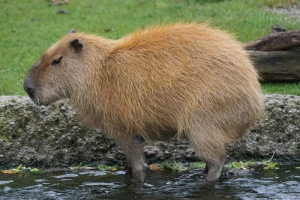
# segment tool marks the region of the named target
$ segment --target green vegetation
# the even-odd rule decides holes
[[[2,170],[0,171],[4,174],[12,174],[24,172],[28,172],[36,174],[40,174],[44,173],[43,171],[37,168],[30,168],[30,167],[28,168],[24,166],[22,164],[20,165],[16,168],[11,169],[7,170]]]
[[[78,166],[72,167],[70,167],[70,169],[75,170],[79,170],[87,167],[85,166],[83,166],[82,163],[82,161]]]
[[[280,168],[276,167],[279,165],[275,162],[271,162],[272,159],[273,159],[273,155],[272,158],[265,162],[265,160],[261,161],[255,161],[251,160],[247,161],[238,161],[240,162],[235,161],[228,163],[225,164],[224,168],[228,170],[234,169],[239,170],[251,169],[256,168],[261,168],[265,170],[275,170]],[[149,169],[154,171],[157,170],[163,170],[176,172],[179,171],[187,171],[195,169],[204,169],[206,165],[204,162],[194,162],[186,163],[178,162],[172,161],[174,162],[167,162],[159,164],[153,164],[149,165]]]
[[[194,162],[186,163],[178,162],[172,161],[174,162],[166,162],[158,164],[152,164],[148,166],[150,170],[154,171],[161,170],[177,172],[187,171],[197,169],[204,169],[206,164],[203,162]],[[225,164],[224,168],[228,170],[232,169],[241,170],[249,169],[254,168],[260,168],[271,171],[274,170],[279,169],[276,162],[272,162],[268,161],[263,161],[259,162],[255,161],[234,161],[230,163]],[[78,166],[74,167],[70,167],[70,169],[75,170],[80,170],[85,171],[83,170],[93,171],[97,170],[102,171],[111,171],[124,170],[124,167],[109,166],[107,165],[101,164],[96,167],[82,166],[82,162]],[[36,174],[41,174],[45,172],[37,168],[26,167],[21,164],[16,168],[5,170],[0,170],[4,174],[13,174],[17,173],[28,172]],[[296,169],[300,169],[300,167],[295,167]]]
[[[244,169],[254,168],[262,166],[264,170],[274,170],[279,169],[276,162],[265,161],[259,162],[250,161],[242,162],[244,161],[237,162],[235,161],[230,164],[226,165],[227,168]]]
[[[204,169],[205,167],[205,163],[203,162],[196,162],[186,163],[178,162],[172,161],[174,162],[166,162],[159,164],[153,164],[149,165],[149,169],[153,171],[160,170],[173,171],[171,172],[186,171],[196,169]]]
[[[290,94],[299,95],[300,97],[300,84],[298,83],[275,83],[277,84],[271,83],[263,83],[262,85],[263,91],[264,93],[269,94],[275,93],[286,94]]]
[[[196,169],[204,169],[205,167],[205,163],[203,162],[193,162],[186,164],[181,162],[177,162],[173,161],[175,162],[168,162],[160,164],[153,164],[149,166],[150,170],[158,170],[162,169],[168,171],[186,171]],[[254,168],[261,168],[265,170],[273,170],[280,169],[276,166],[278,165],[276,162],[264,161],[259,162],[255,161],[242,161],[236,162],[238,161],[234,161],[230,163],[228,163],[223,167],[229,170],[231,169],[242,170]]]
[[[0,0],[1,9],[0,16],[0,41],[1,45],[0,52],[1,57],[0,62],[0,95],[25,95],[22,86],[24,76],[31,66],[49,46],[64,35],[72,28],[76,28],[78,31],[97,34],[114,39],[119,38],[137,28],[155,24],[180,21],[194,21],[201,22],[210,21],[211,25],[228,31],[235,34],[238,40],[243,41],[248,41],[268,34],[270,27],[276,24],[280,24],[288,29],[299,29],[300,21],[290,16],[277,14],[268,11],[268,7],[285,6],[292,3],[297,0],[249,0],[245,1],[237,0],[125,0],[121,1],[117,0],[91,0],[87,1],[77,0],[72,0],[69,4],[57,6],[50,6],[50,1],[30,0],[14,1],[4,0]],[[263,84],[264,93],[287,93],[300,95],[300,89],[299,84]],[[64,9],[68,12],[65,14],[58,14],[57,9]]]
[[[117,167],[113,166],[109,166],[102,164],[100,165],[98,165],[98,169],[101,171],[116,171],[117,169]]]
[[[163,163],[162,166],[163,169],[169,171],[186,171],[196,169],[204,169],[206,165],[204,162],[194,162],[188,163],[188,165],[183,164],[185,163],[179,162],[175,162],[175,161],[172,163]]]
[[[241,161],[239,162],[238,162],[235,161],[231,163],[231,167],[238,169],[247,169],[249,164],[250,163],[245,162],[247,163]]]
[[[70,169],[75,170],[93,170],[108,171],[116,171],[118,168],[115,166],[110,166],[102,164],[101,164],[96,167],[92,167],[84,165],[82,165],[82,161],[78,166],[72,167],[70,167]]]
[[[262,169],[267,170],[275,170],[280,168],[275,166],[278,164],[276,163],[269,162],[271,163],[267,163],[265,167]]]

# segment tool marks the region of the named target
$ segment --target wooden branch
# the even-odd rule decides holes
[[[300,82],[300,48],[296,48],[298,49],[294,49],[286,51],[268,51],[270,52],[262,51],[248,51],[254,63],[254,65],[263,79],[263,81],[279,82],[280,81],[287,81]]]
[[[273,51],[284,50],[300,46],[300,30],[293,30],[291,31],[277,32],[269,34],[269,35],[249,42],[244,44],[244,48],[247,50],[268,51]]]
[[[50,0],[52,6],[61,5],[70,3],[69,2],[69,0]]]

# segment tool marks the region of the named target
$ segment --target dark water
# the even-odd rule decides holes
[[[218,183],[210,184],[204,182],[202,172],[198,170],[188,172],[146,171],[146,175],[147,183],[142,187],[138,187],[131,184],[130,176],[126,175],[124,171],[109,172],[103,171],[98,171],[66,173],[53,173],[35,174],[29,173],[7,174],[0,174],[0,199],[48,199],[50,200],[71,199],[75,200],[80,199],[146,199],[203,199],[222,200],[227,199],[231,200],[240,199],[246,200],[255,199],[280,199],[289,200],[300,199],[300,169],[294,168],[300,165],[289,165],[287,166],[281,166],[277,171],[269,171],[257,169],[250,173],[229,178],[223,177]]]

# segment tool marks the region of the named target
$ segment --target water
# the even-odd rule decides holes
[[[103,171],[66,172],[62,172],[38,174],[27,173],[9,174],[0,174],[0,200],[15,199],[21,200],[24,199],[45,199],[49,200],[80,199],[153,199],[205,199],[222,200],[227,199],[231,200],[240,199],[244,200],[261,199],[280,199],[289,200],[300,199],[300,169],[294,168],[300,165],[289,165],[287,166],[280,166],[280,169],[275,171],[269,171],[257,169],[252,172],[232,177],[222,177],[220,181],[213,184],[205,183],[203,178],[202,171],[198,170],[187,172],[154,171],[146,170],[146,177],[147,181],[144,186],[140,187],[135,186],[131,183],[130,176],[126,175],[124,171],[109,172]]]

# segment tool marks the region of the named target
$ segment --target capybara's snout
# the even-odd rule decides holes
[[[35,98],[35,92],[36,90],[34,82],[30,76],[26,76],[24,80],[23,86],[25,91],[32,100],[36,99]]]

